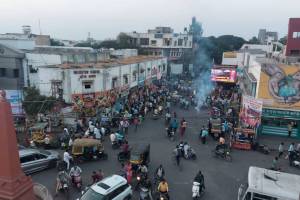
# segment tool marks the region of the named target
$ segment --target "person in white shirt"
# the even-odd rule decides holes
[[[71,155],[69,154],[68,150],[66,150],[63,155],[63,159],[65,163],[66,161],[67,166],[67,170],[69,170],[70,166],[70,160],[72,160],[73,159]]]
[[[95,127],[94,130],[95,137],[97,140],[101,140],[101,135],[99,129]]]

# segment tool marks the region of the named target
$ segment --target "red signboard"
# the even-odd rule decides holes
[[[222,82],[235,83],[236,81],[237,76],[236,69],[222,68],[215,68],[211,69],[211,80],[213,81]]]

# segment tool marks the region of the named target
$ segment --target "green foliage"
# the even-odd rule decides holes
[[[253,36],[255,37],[253,37],[247,42],[250,44],[260,44],[260,43],[257,37]]]
[[[64,44],[54,39],[50,38],[50,45],[53,46],[64,46]]]
[[[279,39],[280,44],[281,43],[285,45],[286,45],[287,41],[287,36],[285,36]]]
[[[215,64],[221,64],[223,52],[228,51],[235,51],[240,49],[242,45],[247,42],[243,39],[243,38],[231,35],[225,35],[217,37],[211,36],[206,38],[202,37],[197,44],[199,45],[199,49],[196,53],[195,64],[203,65],[204,64],[198,62],[205,62],[203,63],[212,62],[213,59]],[[200,60],[199,57],[203,57]]]
[[[89,42],[80,42],[82,43],[78,43],[73,46],[77,47],[92,47],[91,43]]]
[[[56,99],[53,97],[48,97],[41,95],[40,94],[39,90],[34,87],[29,87],[24,90],[24,97],[23,106],[26,113],[27,114],[33,116],[37,115],[40,111],[40,113],[45,113],[51,110],[53,107],[55,103]]]

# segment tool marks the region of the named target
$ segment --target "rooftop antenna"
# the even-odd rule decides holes
[[[40,35],[42,35],[41,27],[40,23],[40,19],[39,18],[38,22]]]

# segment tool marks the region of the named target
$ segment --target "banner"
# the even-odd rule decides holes
[[[236,69],[224,68],[212,68],[211,71],[211,79],[212,81],[221,82],[235,83],[236,81],[237,76]]]
[[[257,99],[251,96],[244,95],[242,101],[242,106],[240,114],[240,121],[242,125],[242,126],[246,127],[250,126],[254,128],[259,126],[261,122],[261,118],[262,112],[263,101],[259,99]]]
[[[22,107],[22,94],[21,90],[5,90],[6,92],[6,98],[10,103],[12,110],[12,114],[18,116],[22,116],[24,115],[24,111]]]

